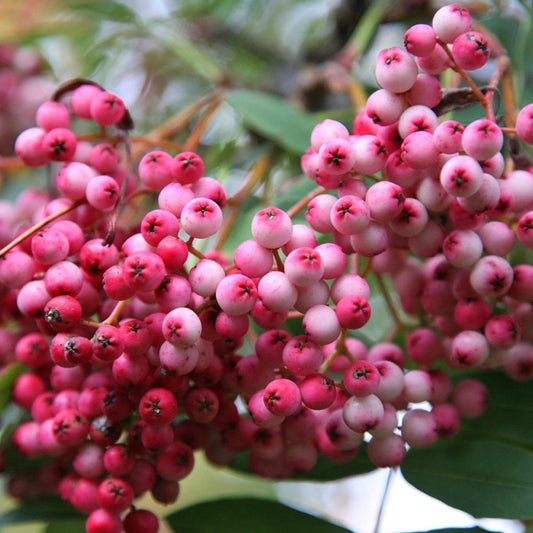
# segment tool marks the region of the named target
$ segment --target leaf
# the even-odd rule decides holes
[[[226,99],[242,117],[247,126],[252,130],[277,143],[290,152],[298,156],[303,154],[310,144],[310,136],[315,123],[312,117],[299,109],[290,105],[281,98],[257,91],[241,89],[227,91]]]
[[[369,460],[366,453],[365,445],[363,443],[354,458],[345,463],[334,463],[330,461],[324,456],[320,456],[314,468],[308,472],[295,474],[283,482],[300,481],[311,481],[324,482],[337,480],[370,472],[377,468]],[[248,454],[242,453],[231,463],[226,467],[232,470],[249,475],[255,475],[248,469]]]
[[[66,530],[69,533],[86,533],[85,523],[85,519],[81,518],[76,520],[58,520],[48,523],[43,533],[64,533]]]
[[[250,498],[238,498],[234,499],[223,499],[194,505],[173,513],[165,518],[175,532],[184,533],[211,533],[215,531],[219,533],[270,533],[281,528],[292,533],[337,533],[348,532],[349,530],[308,514],[293,509],[277,502]]]
[[[483,439],[456,439],[435,448],[419,450],[410,450],[401,466],[401,470],[406,480],[420,490],[438,499],[451,506],[467,512],[476,517],[493,517],[515,519],[533,519],[533,452],[522,447],[503,442]]]
[[[15,379],[23,372],[24,368],[20,363],[14,363],[9,365],[2,370],[0,374],[0,410],[4,410],[3,409],[9,400],[12,386]]]
[[[487,386],[489,393],[489,401],[487,411],[479,418],[463,422],[462,435],[466,434],[481,438],[487,438],[504,441],[508,443],[524,446],[533,449],[533,425],[528,422],[533,419],[533,399],[530,382],[516,382],[499,372],[488,374],[477,374],[471,376],[482,381]]]
[[[83,519],[83,515],[56,497],[41,497],[25,501],[15,508],[11,509],[0,515],[0,526],[33,521],[49,521]]]

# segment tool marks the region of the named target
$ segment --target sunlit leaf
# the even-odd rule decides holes
[[[176,533],[247,533],[270,533],[281,528],[285,531],[293,533],[337,533],[348,532],[348,530],[321,519],[272,501],[248,498],[241,498],[237,499],[223,499],[194,505],[173,513],[165,518]]]

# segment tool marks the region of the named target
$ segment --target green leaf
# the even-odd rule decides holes
[[[223,499],[194,505],[173,513],[165,518],[175,532],[184,533],[211,533],[215,531],[219,533],[270,533],[281,529],[294,533],[337,533],[348,532],[349,530],[326,521],[283,505],[277,502],[250,498],[238,498],[234,499]]]
[[[472,376],[482,381],[487,386],[489,393],[489,401],[487,411],[480,417],[463,423],[462,435],[468,434],[480,438],[489,438],[527,447],[533,449],[533,425],[527,422],[533,419],[533,399],[530,382],[515,382],[499,372],[490,374],[476,374]]]
[[[273,141],[295,155],[301,155],[310,146],[310,135],[315,123],[312,117],[278,97],[257,91],[241,89],[227,91],[226,99],[242,117],[246,125],[252,130]]]
[[[63,533],[67,531],[70,533],[86,533],[85,523],[85,519],[72,520],[62,520],[50,522],[46,527],[43,533]]]
[[[533,452],[522,447],[498,441],[482,439],[455,439],[436,448],[417,450],[410,450],[401,466],[401,470],[406,480],[420,490],[438,499],[451,506],[467,512],[476,517],[494,517],[514,519],[533,519]]]
[[[366,453],[366,446],[363,444],[354,458],[346,463],[334,463],[330,461],[324,456],[320,456],[314,468],[308,472],[295,474],[284,482],[299,481],[309,481],[324,482],[337,480],[370,472],[377,468],[369,460]],[[238,455],[234,461],[227,466],[230,469],[244,474],[253,475],[248,468],[248,454],[244,453]]]
[[[12,386],[15,379],[23,372],[24,368],[20,363],[13,363],[4,368],[0,374],[0,410],[2,410],[5,406],[9,400]]]
[[[0,526],[5,526],[10,524],[14,524],[33,521],[49,521],[83,519],[83,516],[73,508],[69,506],[60,499],[56,497],[43,497],[25,501],[21,505],[7,511],[0,515]]]

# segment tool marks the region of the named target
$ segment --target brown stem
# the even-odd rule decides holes
[[[102,323],[102,325],[117,325],[120,314],[125,306],[126,304],[126,300],[122,300],[118,302],[117,303],[112,311],[109,315]]]
[[[307,206],[307,205],[312,199],[326,191],[325,187],[317,187],[304,196],[302,199],[297,202],[287,210],[287,214],[292,218]]]
[[[270,162],[270,156],[266,154],[257,159],[254,163],[248,175],[247,180],[241,189],[233,196],[227,202],[229,208],[224,215],[223,223],[221,228],[218,233],[216,242],[214,248],[216,250],[221,250],[229,235],[231,230],[234,226],[233,224],[239,212],[240,205],[251,193],[263,177],[269,166]]]
[[[273,256],[277,266],[278,270],[282,272],[284,271],[284,265],[280,255],[278,249],[273,249],[272,252]]]
[[[219,95],[213,102],[211,102],[208,108],[201,118],[196,126],[190,134],[188,138],[183,145],[183,151],[194,151],[198,145],[201,137],[205,131],[207,127],[212,116],[219,106],[222,100]]]
[[[453,55],[446,42],[439,38],[438,37],[437,42],[444,50],[450,60],[452,65],[452,69],[456,71],[463,79],[471,89],[485,111],[488,118],[494,121],[494,113],[485,96],[475,83],[462,67],[457,64]]]
[[[195,248],[194,248],[192,244],[194,239],[191,237],[187,242],[188,249],[191,254],[199,258],[200,259],[205,259],[205,255],[201,252]]]
[[[48,224],[52,222],[67,213],[88,202],[85,200],[79,200],[49,215],[19,235],[3,248],[0,251],[0,258],[16,246]]]

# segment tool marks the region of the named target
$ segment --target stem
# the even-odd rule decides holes
[[[126,304],[126,300],[122,300],[122,301],[117,302],[113,310],[110,314],[102,323],[102,325],[116,325],[118,322],[119,316]]]
[[[379,533],[384,513],[386,501],[389,493],[391,484],[392,482],[393,476],[396,472],[397,468],[389,468],[389,472],[388,472],[382,497],[376,520],[376,523],[374,528],[373,533]]]
[[[290,218],[294,218],[300,211],[304,209],[311,200],[317,196],[327,191],[324,187],[317,187],[304,196],[304,197],[288,209],[287,212]]]
[[[205,259],[205,255],[201,252],[195,248],[194,248],[192,244],[194,240],[192,236],[187,243],[188,249],[191,254],[199,258],[200,259]]]
[[[216,250],[220,250],[226,241],[233,227],[233,224],[239,212],[240,205],[248,197],[259,182],[263,177],[269,166],[270,162],[270,156],[266,154],[257,159],[254,163],[251,169],[246,182],[242,188],[231,198],[227,202],[231,208],[225,214],[222,226],[218,233],[217,239],[214,248]]]
[[[278,270],[282,272],[284,271],[284,265],[279,253],[279,250],[277,249],[273,249],[272,251]]]
[[[48,224],[87,202],[86,200],[79,200],[49,215],[22,233],[3,248],[0,251],[0,258],[16,246]]]
[[[388,289],[385,284],[381,274],[374,272],[375,279],[385,300],[386,304],[393,319],[398,329],[404,329],[405,327],[402,322]]]
[[[452,63],[452,67],[463,79],[471,89],[485,111],[488,118],[494,121],[494,112],[485,96],[466,72],[456,62],[451,51],[445,42],[441,39],[437,37],[437,42],[443,49]]]
[[[353,62],[367,47],[371,41],[377,29],[387,13],[398,2],[389,0],[377,0],[372,2],[359,21],[355,29],[346,44],[337,57],[337,61],[348,69],[350,68]]]
[[[222,101],[220,96],[211,103],[206,111],[194,129],[190,134],[188,138],[183,145],[183,151],[191,151],[195,150],[200,141],[201,137],[205,131],[212,116]]]
[[[342,328],[340,336],[335,346],[335,347],[326,359],[320,366],[317,372],[320,373],[325,373],[329,368],[337,356],[342,353],[351,361],[353,361],[353,359],[349,353],[345,349],[345,342],[347,334],[347,330],[344,328]]]

